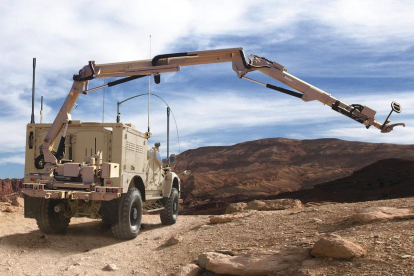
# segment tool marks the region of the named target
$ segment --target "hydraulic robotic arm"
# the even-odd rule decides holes
[[[349,105],[333,97],[329,94],[315,87],[292,75],[281,65],[262,57],[251,55],[246,59],[242,48],[232,48],[215,50],[177,53],[156,56],[151,60],[147,60],[106,64],[97,64],[93,61],[79,71],[73,78],[74,82],[71,90],[53,123],[42,145],[46,174],[52,173],[53,167],[63,156],[65,131],[71,119],[70,112],[80,94],[85,94],[98,89],[109,87],[146,76],[153,75],[156,83],[160,83],[162,73],[175,72],[179,71],[181,66],[186,66],[227,62],[232,62],[232,67],[238,77],[251,81],[269,88],[301,99],[306,102],[317,100],[330,107],[334,110],[368,127],[373,126],[385,133],[392,131],[395,126],[399,125],[406,126],[402,123],[390,125],[388,119],[392,112],[402,112],[399,103],[392,102],[392,111],[383,124],[376,121],[375,116],[376,112],[368,107],[357,104]],[[294,91],[257,81],[247,77],[246,74],[253,71],[259,71],[291,87],[298,91]],[[88,81],[97,78],[116,78],[125,77],[102,86],[88,89]],[[57,153],[52,153],[53,145],[59,133],[63,128],[64,132]]]

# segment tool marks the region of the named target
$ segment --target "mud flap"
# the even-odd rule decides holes
[[[41,198],[31,197],[24,195],[24,217],[27,218],[36,218],[39,212],[40,208],[40,204]]]
[[[119,199],[114,199],[110,201],[101,201],[101,206],[99,212],[99,213],[102,217],[102,220],[106,223],[110,224],[114,224],[118,222],[118,216],[119,212],[118,207],[119,209]]]

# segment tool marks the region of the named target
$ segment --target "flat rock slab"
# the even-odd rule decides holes
[[[414,218],[414,213],[410,209],[406,209],[390,207],[371,207],[365,208],[360,210],[352,216],[352,221],[359,223],[369,223],[377,221],[383,221],[401,219],[407,219]]]
[[[228,214],[224,215],[214,216],[210,218],[210,223],[213,224],[225,223],[230,222],[236,220],[242,219],[246,217],[248,217],[254,214],[255,212],[256,211],[252,211],[248,212],[244,212],[235,214]]]
[[[258,275],[265,275],[276,272],[282,272],[293,267],[298,266],[302,263],[302,261],[309,257],[308,251],[301,248],[269,252],[252,251],[233,256],[215,252],[208,252],[200,254],[198,258],[198,262],[199,266],[217,274],[253,276]]]
[[[353,258],[364,256],[366,253],[365,249],[353,242],[343,238],[338,235],[334,234],[329,234],[319,240],[315,243],[313,248],[311,252],[312,255],[340,259],[355,259]]]

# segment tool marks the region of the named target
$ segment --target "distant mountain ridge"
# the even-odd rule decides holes
[[[356,200],[373,200],[398,197],[404,196],[404,192],[411,194],[410,182],[414,176],[414,145],[377,144],[373,143],[352,142],[334,139],[298,140],[279,138],[269,138],[255,141],[251,141],[229,146],[205,147],[185,151],[178,156],[178,162],[175,171],[179,173],[185,170],[191,170],[191,175],[180,175],[182,182],[182,196],[184,200],[182,213],[220,213],[228,203],[263,198],[289,197],[298,198],[306,202],[319,200],[330,201],[350,202],[352,197]],[[21,188],[22,179],[5,179],[0,181],[0,195],[14,192]],[[364,171],[370,172],[365,176]]]
[[[186,151],[179,155],[176,171],[191,170],[191,174],[187,176],[181,176],[184,204],[184,213],[195,209],[200,210],[205,206],[212,206],[214,202],[218,205],[223,201],[231,202],[273,196],[283,193],[312,188],[316,185],[349,176],[354,172],[379,160],[395,158],[410,160],[414,160],[414,145],[381,144],[345,141],[336,139],[297,140],[281,138],[270,138],[254,141],[246,142],[230,146],[206,147]]]

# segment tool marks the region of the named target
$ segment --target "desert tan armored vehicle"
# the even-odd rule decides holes
[[[79,96],[105,87],[109,87],[146,76],[154,76],[155,83],[160,84],[162,73],[179,71],[181,66],[226,62],[232,62],[232,67],[239,77],[300,99],[306,102],[317,100],[338,112],[362,124],[367,128],[374,126],[386,134],[402,123],[390,125],[389,117],[393,111],[400,113],[402,107],[396,102],[392,102],[392,110],[383,124],[375,120],[376,111],[359,104],[348,105],[317,88],[290,74],[282,65],[259,56],[251,55],[246,59],[242,48],[226,49],[168,54],[157,56],[150,60],[105,64],[98,64],[92,60],[73,77],[74,82],[70,91],[57,116],[52,124],[28,124],[27,129],[25,176],[23,193],[25,194],[25,217],[36,219],[39,227],[44,233],[60,233],[66,231],[71,217],[81,217],[100,218],[105,222],[111,224],[115,237],[126,239],[135,237],[139,231],[143,209],[149,211],[161,211],[161,220],[163,224],[174,224],[177,219],[180,190],[180,180],[176,174],[172,172],[169,163],[163,166],[159,151],[159,144],[152,147],[148,145],[149,131],[144,133],[138,131],[131,125],[119,123],[88,123],[72,120],[70,112]],[[257,81],[245,76],[251,71],[259,71],[297,90],[294,91]],[[93,78],[123,78],[98,87],[88,88],[88,82]],[[57,137],[61,137],[59,144],[55,146]]]

